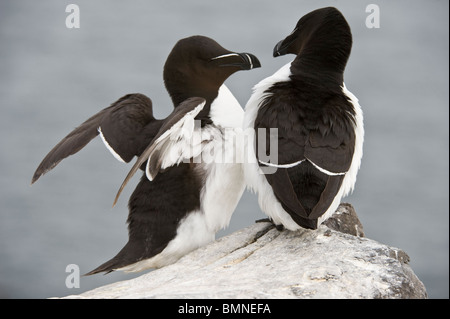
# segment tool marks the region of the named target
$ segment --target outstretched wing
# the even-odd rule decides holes
[[[201,153],[202,139],[200,129],[195,127],[195,118],[205,105],[206,100],[199,97],[192,97],[184,101],[174,109],[174,111],[166,118],[159,131],[149,145],[142,153],[126,177],[117,194],[113,206],[116,203],[124,187],[140,167],[143,163],[147,161],[146,172],[147,176],[150,181],[154,179],[160,170],[180,163],[185,159],[193,158]]]
[[[95,137],[100,134],[104,143],[116,158],[124,162],[128,162],[135,156],[139,156],[143,149],[157,132],[157,128],[149,127],[149,124],[159,122],[153,118],[152,109],[152,103],[150,99],[144,95],[140,94],[128,94],[93,116],[84,122],[65,137],[49,152],[39,165],[34,174],[32,180],[32,184],[37,181],[40,177],[52,169],[62,160],[67,157],[76,153],[89,143]]]
[[[139,156],[156,132],[159,127],[159,124],[156,129],[151,130],[149,126],[158,122],[153,116],[152,111],[152,102],[148,97],[142,94],[129,94],[118,100],[112,107],[108,115],[103,117],[98,129],[104,143],[117,159],[127,163],[132,160],[134,156]]]

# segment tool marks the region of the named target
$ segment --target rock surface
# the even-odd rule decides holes
[[[271,223],[257,223],[218,240],[187,255],[174,264],[147,273],[137,278],[108,285],[77,295],[72,295],[64,298],[427,298],[425,287],[410,268],[408,255],[398,248],[390,247],[364,237],[363,228],[350,204],[342,204],[332,218],[315,230],[277,231]]]

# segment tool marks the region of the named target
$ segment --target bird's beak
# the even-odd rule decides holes
[[[286,55],[288,52],[289,54],[288,50],[290,45],[293,41],[287,41],[287,39],[284,39],[276,44],[273,51],[273,57],[276,57]]]
[[[287,53],[287,47],[283,45],[284,40],[280,41],[275,45],[273,52],[273,57],[276,57],[284,55]]]
[[[249,70],[261,67],[261,63],[255,55],[248,53],[229,53],[212,58],[211,61],[215,60],[219,60],[219,66],[224,67],[237,67],[243,70]]]
[[[295,28],[290,35],[285,38],[285,39],[278,42],[275,46],[273,52],[273,57],[276,57],[288,54],[289,52],[290,54],[289,49],[292,43],[296,40],[296,36],[295,34],[299,28]]]

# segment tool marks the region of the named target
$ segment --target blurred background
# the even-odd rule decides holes
[[[304,0],[254,1],[250,0],[210,1],[191,0],[181,1],[104,1],[21,0],[0,2],[0,265],[0,298],[42,298],[75,294],[106,284],[135,277],[142,274],[112,273],[81,278],[80,288],[68,289],[65,284],[67,264],[77,264],[82,274],[86,273],[115,255],[127,241],[127,201],[139,178],[138,173],[125,190],[116,206],[111,208],[116,191],[131,167],[116,161],[98,138],[77,154],[65,160],[30,188],[31,177],[43,157],[72,129],[125,94],[138,92],[146,94],[153,100],[155,117],[167,117],[173,107],[162,82],[162,68],[169,52],[179,39],[196,34],[212,37],[227,49],[255,54],[262,63],[262,68],[233,75],[226,83],[244,108],[255,84],[292,60],[293,55],[272,59],[272,49],[276,43],[290,33],[301,16],[320,7],[335,6],[343,13],[352,28],[354,44],[345,75],[346,87],[358,97],[363,110],[366,130],[363,161],[354,193],[343,200],[354,205],[363,224],[367,237],[388,245],[401,248],[409,254],[411,267],[425,285],[430,298],[449,298],[449,219],[449,2],[445,0],[420,0],[322,1]],[[230,227],[219,233],[220,237],[251,224],[257,219],[264,218],[254,194],[246,192],[233,216]],[[80,9],[80,29],[66,29],[66,5],[76,3]],[[375,2],[380,8],[380,28],[366,28],[366,6]]]

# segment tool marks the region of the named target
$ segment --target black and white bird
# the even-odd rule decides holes
[[[352,37],[350,27],[341,12],[331,6],[310,12],[299,20],[293,32],[275,46],[273,54],[275,58],[290,53],[296,55],[295,59],[283,67],[271,76],[261,81],[254,87],[252,95],[245,108],[244,127],[254,129],[257,142],[256,147],[250,148],[250,156],[245,167],[245,177],[247,185],[258,194],[258,201],[261,208],[274,224],[292,230],[303,228],[315,229],[335,212],[342,198],[353,190],[362,158],[364,133],[362,111],[355,96],[348,91],[344,83],[344,71],[352,48]]]
[[[223,83],[234,72],[260,67],[260,63],[254,55],[247,53],[236,53],[225,49],[212,39],[202,36],[193,36],[178,41],[170,53],[164,66],[164,82],[175,108],[167,118],[159,120],[153,117],[151,100],[143,94],[128,94],[90,118],[75,129],[55,146],[39,165],[32,179],[32,183],[55,166],[63,159],[81,150],[91,140],[99,134],[110,152],[120,161],[127,162],[138,156],[136,163],[119,191],[118,195],[133,174],[140,169],[146,170],[129,200],[128,230],[129,240],[116,256],[87,274],[120,270],[132,272],[161,267],[172,263],[187,253],[213,240],[217,231],[227,226],[234,210],[245,188],[242,165],[231,159],[243,148],[235,145],[239,140],[232,129],[239,128],[241,132],[244,112],[237,100]]]

